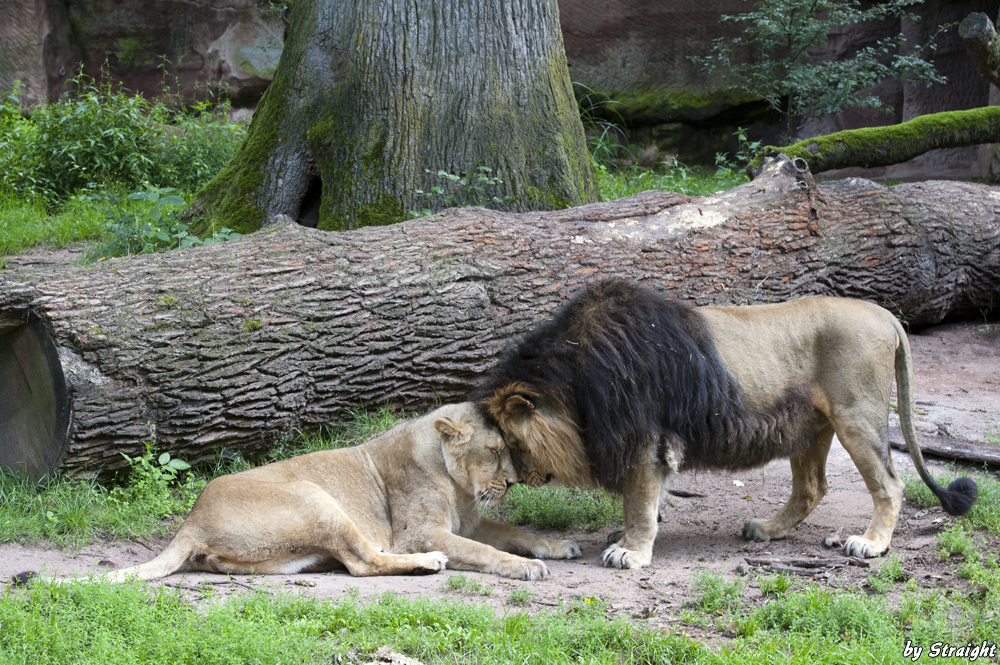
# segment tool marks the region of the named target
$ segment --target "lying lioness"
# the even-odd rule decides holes
[[[162,553],[149,562],[102,576],[112,581],[160,578],[184,569],[220,573],[294,574],[346,568],[354,576],[434,573],[447,568],[481,571],[525,580],[543,580],[549,573],[541,558],[573,558],[582,552],[574,541],[545,538],[480,516],[479,506],[500,500],[517,479],[510,455],[498,431],[486,425],[475,404],[465,403],[441,407],[429,414],[399,425],[368,443],[356,447],[315,452],[213,480],[206,486],[175,538]]]

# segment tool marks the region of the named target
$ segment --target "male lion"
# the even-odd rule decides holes
[[[650,564],[660,498],[673,474],[688,469],[751,470],[779,457],[790,458],[793,475],[792,497],[770,520],[752,519],[743,528],[744,539],[779,539],[811,513],[827,490],[825,467],[834,432],[850,454],[872,495],[875,511],[865,534],[847,539],[846,554],[871,558],[887,551],[902,501],[904,485],[894,470],[887,442],[889,399],[895,374],[903,435],[918,472],[950,515],[965,515],[978,495],[974,481],[962,477],[943,490],[926,470],[913,425],[912,362],[906,334],[893,316],[878,306],[851,299],[816,297],[775,305],[695,308],[619,278],[592,283],[546,323],[539,325],[508,352],[474,394],[504,432],[522,479],[535,486],[551,481],[572,485],[598,485],[623,493],[625,530],[612,536],[601,560],[608,566],[636,569]]]
[[[183,569],[220,573],[292,574],[345,568],[355,576],[435,573],[445,568],[476,570],[519,579],[540,580],[548,576],[547,566],[537,558],[573,558],[581,553],[574,541],[544,538],[480,516],[479,505],[500,500],[516,481],[516,472],[501,434],[485,423],[478,406],[468,402],[442,407],[418,419],[403,423],[368,443],[355,447],[315,452],[212,480],[205,488],[178,533],[164,551],[149,562],[102,576],[111,581],[160,578]],[[507,552],[537,557],[530,560]]]

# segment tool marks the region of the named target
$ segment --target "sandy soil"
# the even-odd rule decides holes
[[[676,499],[676,506],[665,510],[650,569],[626,571],[603,568],[599,559],[608,532],[558,534],[576,539],[584,549],[582,559],[549,562],[550,578],[543,582],[512,581],[489,575],[463,573],[493,591],[491,595],[472,598],[500,609],[507,606],[512,591],[525,586],[535,594],[531,609],[539,609],[578,597],[608,599],[610,615],[622,613],[664,628],[682,621],[682,607],[691,598],[690,584],[697,571],[708,569],[733,577],[747,573],[746,557],[839,557],[841,551],[824,547],[824,538],[840,529],[843,537],[863,533],[872,512],[871,497],[846,451],[835,441],[828,463],[829,492],[815,512],[783,541],[748,544],[738,536],[745,519],[770,516],[786,499],[790,490],[790,473],[787,461],[777,461],[756,472],[684,474],[672,486],[704,496]],[[921,431],[982,441],[996,434],[1000,421],[1000,324],[964,324],[943,325],[911,336],[916,370],[915,383]],[[274,594],[281,590],[310,596],[337,597],[356,587],[363,597],[387,591],[455,599],[456,593],[445,590],[451,571],[428,577],[352,578],[344,573],[234,578],[238,584],[225,584],[226,577],[200,574],[173,575],[165,582],[189,588],[195,597],[198,583],[214,581],[217,594],[248,594],[247,584]],[[135,564],[152,558],[164,542],[96,544],[73,552],[11,543],[0,545],[0,580],[25,570],[42,570],[45,574],[76,575]],[[921,586],[962,586],[935,552],[935,535],[952,521],[939,508],[926,510],[905,504],[893,540],[893,552]],[[812,579],[834,587],[862,585],[870,570],[852,566],[818,571]],[[895,469],[914,474],[908,455],[893,450]],[[933,472],[941,471],[944,462],[928,459]]]

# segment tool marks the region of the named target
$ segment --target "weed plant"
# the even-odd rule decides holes
[[[445,591],[452,591],[471,596],[492,596],[494,588],[483,585],[479,579],[474,578],[470,578],[462,574],[450,575],[447,582],[444,586]]]

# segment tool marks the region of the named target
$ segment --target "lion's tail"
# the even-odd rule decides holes
[[[173,541],[158,555],[148,562],[127,568],[111,572],[95,577],[95,581],[123,582],[132,579],[146,580],[159,578],[167,576],[183,568],[192,552],[191,544],[184,538],[175,537]]]
[[[912,358],[907,337],[900,323],[892,316],[897,333],[897,341],[895,361],[898,407],[901,429],[911,457],[920,477],[940,501],[943,509],[950,515],[959,516],[967,514],[976,500],[978,493],[977,485],[972,479],[965,477],[956,479],[945,489],[937,483],[926,467],[918,441],[913,417],[914,401],[912,386]]]

